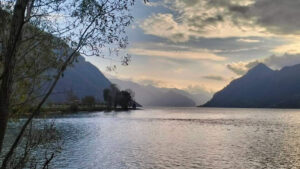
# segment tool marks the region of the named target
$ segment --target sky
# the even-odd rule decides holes
[[[230,83],[233,79],[237,78],[246,73],[252,67],[261,62],[266,64],[273,69],[279,69],[284,66],[288,66],[300,63],[300,24],[299,20],[300,12],[300,1],[296,0],[150,0],[150,3],[144,4],[143,1],[138,1],[132,10],[134,21],[127,31],[129,39],[129,44],[126,51],[121,51],[132,55],[132,60],[128,66],[122,66],[118,60],[113,57],[110,59],[105,59],[97,57],[89,57],[86,59],[95,65],[107,76],[122,79],[131,80],[142,84],[149,85],[148,84],[160,87],[177,88],[190,91],[203,90],[214,92],[220,90]],[[112,66],[117,65],[117,69],[113,71],[107,71],[107,66]]]

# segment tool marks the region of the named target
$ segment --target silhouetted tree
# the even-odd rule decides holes
[[[103,90],[103,97],[105,102],[107,106],[107,108],[111,108],[112,106],[112,99],[110,94],[110,90],[111,89],[107,88]]]
[[[117,86],[116,84],[111,84],[110,87],[103,90],[103,94],[104,100],[106,103],[109,109],[110,108],[116,108],[118,104],[117,101],[118,95],[120,91]]]
[[[127,92],[130,93],[131,99],[131,101],[128,106],[134,108],[132,109],[136,109],[136,105],[137,106],[134,98],[135,96],[135,92],[130,89],[126,89]]]
[[[131,106],[132,102],[132,97],[130,92],[129,94],[129,92],[125,90],[126,91],[120,91],[118,95],[118,106],[119,104],[122,108],[123,109],[127,109]]]
[[[120,92],[120,91],[116,84],[111,84],[110,89],[110,93],[112,100],[112,104],[114,108],[116,108],[118,104],[118,96]]]
[[[130,89],[126,89],[125,92],[126,90],[129,94],[130,92],[130,94],[132,98],[132,100],[134,100],[135,94],[135,92],[134,91]]]
[[[103,94],[104,100],[109,108],[117,108],[117,106],[121,106],[123,109],[127,109],[132,106],[133,102],[134,102],[133,99],[134,93],[133,91],[129,89],[121,91],[119,90],[115,84],[113,84],[109,87],[111,88],[104,89]]]

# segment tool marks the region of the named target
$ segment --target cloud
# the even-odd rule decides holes
[[[275,69],[280,69],[283,67],[288,66],[292,66],[298,64],[300,64],[300,54],[286,54],[282,55],[272,55],[264,59],[258,60],[254,60],[247,62],[240,62],[232,63],[227,65],[227,68],[238,75],[244,75],[247,71],[255,66],[259,63],[263,63]]]
[[[279,54],[300,54],[300,43],[299,41],[300,39],[296,38],[298,39],[293,40],[287,44],[282,45],[278,46],[273,49],[272,48],[272,52]]]
[[[238,75],[242,75],[246,73],[247,69],[245,67],[245,65],[244,65],[233,63],[234,64],[229,64],[228,63],[227,68]]]
[[[141,22],[140,27],[148,34],[168,39],[175,42],[182,42],[190,40],[190,37],[221,38],[236,37],[257,37],[300,36],[300,23],[298,17],[300,14],[300,1],[294,0],[202,0],[162,0],[159,4],[170,10],[170,12],[160,13],[154,15]],[[245,42],[255,42],[246,40]]]
[[[254,61],[246,62],[239,62],[228,64],[227,63],[227,68],[238,75],[243,75],[250,69],[254,67],[259,63],[260,63],[259,61],[255,60]]]
[[[216,8],[217,5],[220,8],[224,8],[227,12],[227,16],[230,16],[232,20],[236,22],[236,24],[243,24],[247,23],[251,25],[256,25],[265,28],[267,32],[275,34],[294,35],[299,35],[300,31],[299,30],[300,25],[298,17],[300,14],[299,8],[300,6],[300,1],[290,0],[252,0],[247,3],[236,3],[236,0],[211,0],[210,4],[212,8]],[[246,20],[251,22],[245,22]]]
[[[206,88],[205,86],[201,85],[190,85],[186,88],[183,89],[185,90],[192,94],[207,93],[208,95],[212,95],[214,91],[212,91]]]
[[[300,54],[283,54],[285,55],[276,56],[278,55],[273,55],[263,60],[263,63],[267,64],[267,65],[276,69],[279,69],[286,66],[290,66],[298,64],[300,64]]]
[[[231,0],[204,0],[206,1],[192,0],[188,1],[184,0],[163,0],[161,4],[173,12],[167,13],[159,13],[151,16],[142,22],[141,22],[140,26],[146,34],[154,35],[168,39],[174,42],[181,42],[188,41],[192,37],[218,38],[237,37],[262,36],[270,36],[265,28],[255,23],[255,19],[251,17],[247,18],[245,14],[241,14],[251,4],[249,0],[243,0],[239,1]]]
[[[139,82],[139,83],[144,85],[159,86],[164,83],[160,80],[150,79],[141,79],[137,81]]]
[[[185,18],[184,21],[177,21],[172,14],[168,13],[169,14],[156,14],[144,20],[140,26],[144,31],[146,35],[147,34],[165,38],[173,42],[184,42],[189,41],[191,37],[195,37],[200,38],[200,37],[209,38],[220,38],[237,37],[241,37],[260,36],[264,37],[271,36],[265,30],[264,28],[257,26],[237,25],[232,21],[228,19],[224,19],[224,21],[220,15],[213,17],[209,17],[202,20],[199,16],[197,17]]]
[[[300,14],[299,8],[300,6],[300,1],[290,0],[254,0],[247,5],[239,4],[234,4],[234,0],[224,0],[229,3],[223,3],[223,8],[228,9],[228,14],[232,16],[234,20],[239,21],[250,20],[252,25],[257,25],[266,29],[266,31],[275,35],[281,34],[282,35],[299,35],[300,31],[299,29],[300,25],[298,17]],[[220,0],[215,0],[218,1]]]
[[[241,38],[243,39],[237,39],[237,42],[252,43],[259,43],[260,41],[261,40],[253,39],[247,39]]]
[[[206,75],[208,76],[203,76],[203,78],[211,80],[222,81],[224,81],[226,79],[221,76],[213,75]]]
[[[182,42],[187,41],[189,37],[188,36],[185,32],[187,28],[183,25],[182,24],[178,24],[174,19],[172,14],[157,14],[150,17],[152,18],[148,19],[147,19],[139,26],[144,30],[145,34],[148,34],[169,39],[174,42]]]
[[[153,50],[138,48],[131,48],[130,50],[129,48],[129,53],[135,55],[150,56],[163,57],[173,59],[180,59],[185,60],[183,59],[194,60],[204,60],[219,61],[223,61],[227,58],[216,55],[216,54],[205,51],[198,50],[186,51],[176,51],[158,50]]]
[[[296,0],[256,0],[256,1],[253,5],[249,7],[250,9],[249,14],[257,19],[257,23],[265,27],[270,31],[274,33],[287,34],[299,34],[300,32],[299,28],[300,26],[299,18],[300,12],[299,7],[300,9],[300,1]]]

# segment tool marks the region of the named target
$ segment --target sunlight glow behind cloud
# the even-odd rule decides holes
[[[218,56],[212,53],[200,51],[169,51],[151,50],[145,49],[131,48],[129,51],[130,54],[146,56],[166,57],[169,58],[183,59],[200,60],[206,60],[219,61],[223,61],[227,59],[224,57]]]
[[[265,63],[273,68],[279,69],[284,66],[300,63],[300,22],[298,22],[300,14],[300,1],[290,0],[171,0],[160,0],[154,1],[147,5],[140,3],[135,9],[136,24],[129,31],[130,44],[127,52],[133,55],[133,63],[127,67],[120,67],[117,76],[121,78],[131,78],[136,81],[142,82],[143,80],[160,82],[155,84],[161,87],[171,87],[186,88],[190,85],[216,91],[221,89],[228,84],[231,80],[240,76],[245,73],[252,67],[261,62]]]

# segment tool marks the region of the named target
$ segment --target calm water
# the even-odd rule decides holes
[[[62,153],[56,158],[54,168],[84,169],[88,168],[95,169],[101,168],[105,169],[150,168],[300,168],[300,110],[252,109],[225,109],[203,108],[159,108],[137,111],[113,113],[105,113],[101,112],[97,113],[71,116],[56,119],[57,127],[59,131],[63,134],[64,145]]]

